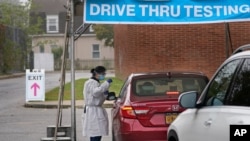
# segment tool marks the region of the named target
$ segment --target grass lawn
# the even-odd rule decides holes
[[[78,79],[80,80],[75,80],[75,96],[76,100],[82,100],[83,98],[83,85],[86,80],[89,80],[87,79]],[[117,96],[119,94],[120,90],[123,85],[124,82],[121,80],[114,77],[115,78],[112,78],[113,81],[109,90],[111,92],[115,92]],[[57,101],[58,99],[59,87],[57,87],[47,92],[46,93],[46,101],[52,101],[56,100]],[[71,82],[65,84],[64,96],[64,100],[70,100],[71,98]]]

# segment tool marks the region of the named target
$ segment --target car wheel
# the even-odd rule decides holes
[[[178,138],[177,134],[173,131],[170,131],[168,135],[168,141],[179,141]]]

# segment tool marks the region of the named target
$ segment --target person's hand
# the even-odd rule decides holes
[[[104,95],[108,95],[109,93],[109,91],[105,91],[104,94]]]
[[[108,79],[107,81],[108,83],[112,83],[113,82],[112,79]]]

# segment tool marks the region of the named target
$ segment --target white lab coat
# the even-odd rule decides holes
[[[83,136],[91,137],[98,136],[103,136],[108,135],[109,128],[108,125],[109,125],[108,120],[108,115],[106,111],[102,106],[106,98],[104,94],[104,92],[108,90],[110,84],[106,81],[101,84],[96,80],[92,79],[90,79],[85,82],[84,87],[83,93],[85,105],[86,107],[86,111],[87,112],[83,113],[82,119],[83,127]]]

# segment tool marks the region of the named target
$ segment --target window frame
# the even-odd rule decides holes
[[[94,31],[94,29],[92,23],[89,27],[89,32],[93,33]]]
[[[171,79],[165,76],[161,75],[157,76],[152,76],[137,78],[133,80],[132,85],[132,93],[139,97],[150,96],[167,96],[166,93],[167,92],[179,92],[178,96],[179,95],[184,92],[192,91],[196,91],[196,90],[185,90],[185,86],[186,86],[183,81],[188,80],[193,80],[195,84],[193,85],[194,87],[197,86],[197,92],[200,94],[198,95],[200,95],[202,91],[206,86],[207,82],[205,78],[204,80],[204,77],[190,76],[186,75],[180,75],[182,76],[177,75],[171,78]],[[156,90],[155,93],[151,93],[154,95],[148,94],[146,94],[146,95],[139,92],[139,85],[136,83],[140,83],[142,82],[152,82],[154,87],[157,88],[154,90]],[[163,80],[170,81],[165,85],[170,88],[167,88],[163,91],[162,92],[156,89],[161,85],[162,84],[155,84],[153,83],[157,81],[161,81],[161,80],[165,81]],[[171,90],[171,87],[176,87],[176,88]],[[204,83],[205,85],[202,84]]]
[[[100,59],[101,57],[100,49],[100,45],[99,44],[92,44],[92,59]],[[94,53],[99,53],[99,56],[98,57],[94,57]],[[94,47],[97,45],[98,45],[98,51],[94,50]]]
[[[233,80],[231,85],[233,86],[230,88],[228,96],[225,98],[227,98],[226,101],[226,105],[235,106],[245,106],[243,105],[232,104],[231,101],[230,101],[233,94],[233,90],[234,90],[236,84],[236,80],[239,74],[242,70],[245,64],[245,62],[250,61],[250,58],[245,58],[241,60],[241,63],[238,68],[236,75],[234,76],[234,80]]]
[[[123,98],[126,94],[128,88],[127,88],[129,83],[128,80],[127,80],[122,87],[120,92],[118,96],[119,98]]]
[[[39,53],[45,53],[45,46],[44,45],[40,45],[39,48]]]
[[[59,31],[59,16],[57,15],[46,15],[46,29],[47,33],[58,33]],[[55,32],[53,29],[51,32],[50,27],[51,26],[55,26],[56,28]],[[50,23],[49,20],[51,20],[54,19],[55,21],[55,23]]]
[[[124,82],[122,87],[119,93],[118,98],[121,103],[123,103],[125,100],[126,94],[127,96],[128,90],[130,93],[131,89],[129,87],[132,80],[132,78],[130,77],[128,77],[125,82]]]
[[[228,86],[226,91],[225,94],[224,100],[222,101],[224,106],[225,104],[226,106],[228,98],[230,94],[230,92],[232,89],[233,84],[235,77],[238,73],[238,72],[242,65],[244,59],[240,58],[236,58],[236,59],[231,60],[224,63],[223,64],[216,72],[213,78],[212,78],[207,86],[204,91],[206,93],[202,93],[201,97],[200,98],[197,103],[199,104],[197,105],[210,106],[219,106],[217,105],[207,105],[209,95],[209,91],[211,87],[213,82],[214,82],[217,77],[219,73],[225,66],[234,61],[239,60],[238,64],[236,66],[235,70],[231,79]]]

